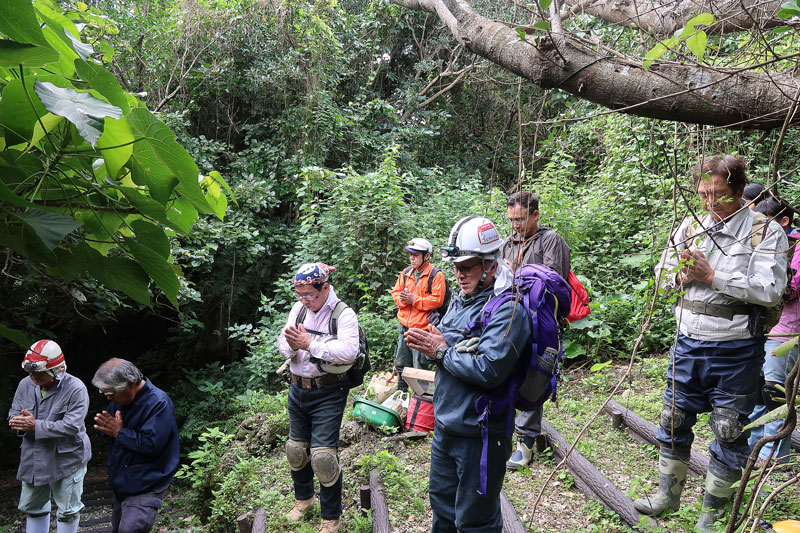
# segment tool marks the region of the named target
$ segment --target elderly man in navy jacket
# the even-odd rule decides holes
[[[109,482],[113,491],[112,524],[113,533],[145,533],[151,530],[165,493],[179,464],[179,440],[172,402],[165,392],[155,386],[145,378],[134,364],[123,359],[114,358],[104,363],[96,372],[92,382],[110,401],[106,411],[96,414],[94,427],[114,440],[108,459]]]

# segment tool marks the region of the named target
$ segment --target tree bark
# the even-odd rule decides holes
[[[391,533],[392,529],[389,520],[388,507],[385,496],[385,490],[379,478],[379,474],[378,470],[371,470],[369,477],[370,499],[373,521],[373,533]]]
[[[599,500],[605,508],[617,513],[623,521],[630,526],[638,526],[641,515],[635,509],[631,500],[608,480],[603,474],[575,449],[570,454],[565,462],[574,478],[576,487],[589,497]],[[559,461],[563,459],[570,446],[566,441],[546,420],[542,420],[541,426],[542,434],[546,436],[555,456]],[[647,519],[653,524],[652,519]]]
[[[500,496],[501,510],[503,520],[502,533],[526,533],[527,529],[522,522],[504,491],[501,490]]]
[[[656,60],[647,71],[643,68],[641,60],[631,58],[566,33],[559,36],[557,46],[547,33],[488,19],[475,12],[465,0],[391,0],[397,4],[408,8],[425,10],[440,16],[456,39],[471,51],[524,78],[544,89],[560,89],[615,111],[645,117],[744,129],[771,129],[781,127],[797,93],[798,79],[790,72],[768,72],[743,69],[738,70]],[[526,31],[526,40],[521,39],[516,30]],[[793,116],[791,124],[799,122],[800,117]],[[770,65],[761,65],[762,70]]]

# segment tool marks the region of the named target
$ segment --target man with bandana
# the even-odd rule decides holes
[[[320,485],[320,512],[322,521],[319,533],[336,533],[339,529],[342,510],[342,471],[338,459],[339,431],[349,391],[349,384],[346,370],[356,359],[359,349],[358,321],[355,312],[339,299],[329,281],[329,274],[336,268],[322,263],[309,263],[300,267],[294,278],[294,291],[297,301],[290,312],[285,327],[277,341],[279,352],[289,360],[291,383],[288,402],[290,433],[286,445],[286,452],[293,482],[296,502],[285,518],[292,523],[299,521],[315,504],[314,475],[318,478]]]
[[[531,354],[530,322],[524,312],[514,309],[515,301],[511,300],[498,306],[486,327],[481,327],[482,312],[488,300],[512,286],[511,268],[500,257],[501,239],[495,225],[484,217],[470,216],[459,220],[451,230],[448,246],[442,249],[443,260],[452,263],[459,289],[439,327],[411,328],[406,334],[407,346],[417,350],[437,364],[434,396],[435,428],[431,450],[429,493],[433,514],[432,533],[500,533],[503,527],[499,496],[505,473],[505,462],[511,454],[512,442],[508,432],[508,413],[493,413],[488,406],[485,413],[478,413],[475,402],[487,392],[504,386],[510,377],[524,371]]]
[[[64,355],[59,345],[51,340],[40,340],[32,345],[25,355],[22,367],[29,376],[21,380],[17,388],[8,417],[9,425],[21,439],[21,457],[17,477],[23,484],[18,509],[26,514],[26,533],[48,533],[50,525],[51,494],[57,505],[57,533],[77,533],[82,507],[81,499],[86,466],[91,456],[91,446],[86,433],[84,420],[88,412],[89,399],[86,387],[79,379],[67,373]]]

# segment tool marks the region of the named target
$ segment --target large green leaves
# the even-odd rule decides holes
[[[34,9],[30,0],[3,0],[3,7],[2,16],[0,16],[0,32],[8,38],[20,42],[48,46],[48,44],[40,28]]]
[[[118,119],[122,118],[122,111],[118,108],[94,97],[87,93],[75,91],[71,89],[62,88],[48,82],[40,82],[36,80],[35,85],[35,90],[45,108],[52,113],[66,118],[76,126],[79,134],[93,146],[103,133],[103,118],[108,117]]]
[[[33,66],[42,66],[58,60],[59,56],[57,52],[47,47],[15,42],[10,40],[0,40],[0,66],[13,67],[20,65],[32,67]]]
[[[82,225],[74,219],[39,209],[32,208],[18,215],[18,217],[31,227],[48,249],[52,250],[59,245],[60,241],[70,233]]]

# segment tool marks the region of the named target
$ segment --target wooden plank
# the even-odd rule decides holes
[[[612,417],[619,416],[622,424],[634,438],[641,442],[659,447],[661,445],[656,439],[657,427],[644,419],[618,402],[610,400],[606,404],[605,409]],[[689,466],[690,473],[694,476],[705,477],[709,460],[706,456],[695,451],[691,451]]]
[[[266,533],[267,517],[266,511],[264,507],[261,507],[256,510],[252,526],[252,533]]]
[[[574,477],[576,486],[590,497],[598,499],[604,507],[618,514],[624,523],[630,526],[639,526],[641,516],[633,506],[633,502],[584,457],[575,449],[570,454],[566,461],[567,466]],[[542,434],[546,436],[555,456],[559,461],[563,459],[570,446],[567,442],[546,420],[542,420]],[[648,517],[648,521],[655,525],[654,521]]]
[[[370,470],[369,478],[370,496],[370,504],[372,509],[373,527],[373,533],[391,533],[392,529],[389,520],[388,506],[385,495],[385,490],[379,478],[379,473],[377,469]]]
[[[360,502],[362,516],[367,516],[368,512],[371,508],[371,493],[369,485],[364,485],[359,488]]]
[[[517,514],[512,504],[503,490],[501,490],[500,496],[501,510],[503,521],[502,533],[526,533],[526,528]]]
[[[398,434],[383,437],[381,440],[389,442],[410,439],[414,440],[427,438],[432,435],[428,432],[416,431],[406,431]]]
[[[433,371],[420,369],[412,367],[404,367],[402,374],[402,378],[408,383],[410,388],[417,394],[423,394],[427,392],[430,385],[435,381],[435,372]]]

